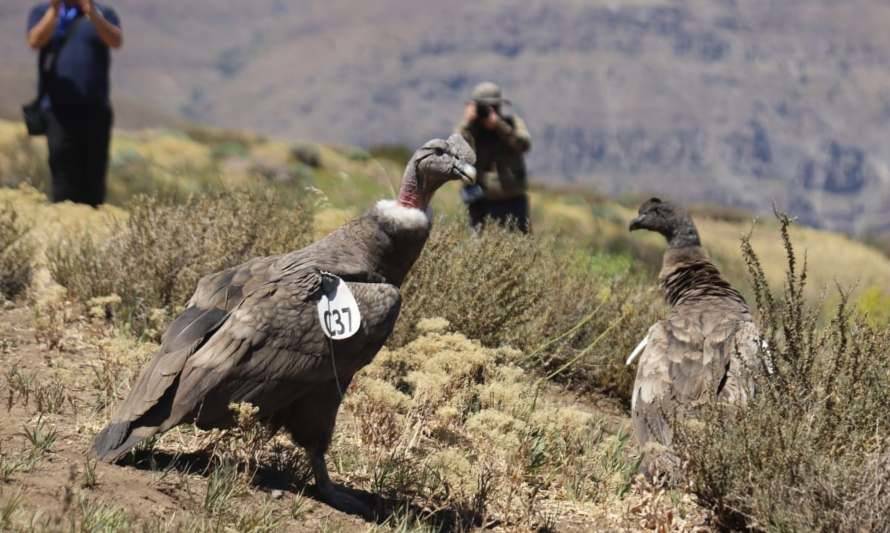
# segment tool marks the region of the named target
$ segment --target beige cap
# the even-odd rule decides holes
[[[471,97],[473,101],[491,105],[498,105],[504,103],[510,104],[509,100],[503,98],[501,88],[493,82],[482,82],[473,89]]]

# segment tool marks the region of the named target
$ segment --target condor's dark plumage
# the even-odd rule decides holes
[[[647,456],[642,466],[645,473],[650,473],[672,463],[673,457],[669,451],[673,437],[671,418],[693,416],[696,405],[714,398],[743,405],[753,393],[753,383],[750,377],[760,350],[759,334],[744,297],[723,278],[702,247],[697,229],[687,211],[657,199],[651,199],[642,205],[630,227],[631,231],[645,229],[663,234],[668,242],[659,279],[666,301],[671,307],[668,317],[652,326],[644,340],[627,362],[639,355],[639,365],[632,395],[632,417],[635,436]]]
[[[202,279],[183,313],[172,323],[164,335],[161,347],[144,369],[126,399],[118,407],[108,425],[95,438],[93,452],[104,461],[115,461],[143,440],[182,423],[193,422],[200,428],[224,428],[233,424],[229,403],[250,402],[259,408],[259,418],[274,428],[283,428],[309,452],[319,492],[331,505],[347,512],[368,513],[366,506],[333,487],[323,459],[331,438],[342,395],[337,384],[345,390],[356,371],[370,362],[392,332],[400,307],[400,285],[420,253],[431,230],[427,206],[434,192],[445,182],[453,179],[473,180],[475,156],[465,141],[456,135],[446,140],[432,140],[417,151],[407,166],[398,201],[381,201],[364,215],[312,245],[281,256],[258,258]],[[319,325],[316,308],[321,292],[324,273],[332,273],[346,281],[357,301],[362,319],[360,330],[351,338],[332,342],[336,358],[336,377],[332,367],[330,344]]]

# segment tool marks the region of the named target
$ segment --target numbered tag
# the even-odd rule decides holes
[[[361,317],[357,302],[346,283],[340,278],[330,274],[325,274],[325,279],[323,283],[323,293],[318,303],[318,313],[320,324],[326,336],[335,340],[348,339],[357,333],[361,324]]]

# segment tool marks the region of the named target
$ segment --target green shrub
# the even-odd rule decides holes
[[[868,287],[858,298],[856,307],[860,314],[872,325],[877,327],[883,325],[885,326],[890,325],[890,293],[885,288],[877,287]]]
[[[67,288],[73,296],[85,303],[94,298],[114,294],[121,298],[122,318],[129,322],[138,334],[152,327],[157,310],[164,310],[168,316],[187,301],[201,277],[237,264],[253,257],[282,253],[307,245],[311,236],[312,209],[304,204],[286,205],[272,190],[259,192],[227,192],[193,199],[181,204],[163,202],[153,197],[138,197],[130,207],[130,218],[108,240],[98,241],[87,235],[81,235],[49,245],[47,252],[48,265],[54,279]]]
[[[186,202],[192,195],[203,194],[212,194],[224,187],[218,170],[213,165],[197,166],[190,165],[168,168],[134,150],[120,150],[113,154],[109,167],[108,189],[107,202],[117,205],[125,205],[138,195],[159,196],[170,202]]]
[[[881,331],[857,320],[848,308],[847,295],[843,292],[834,319],[826,325],[819,322],[821,306],[806,304],[803,294],[807,280],[806,265],[799,265],[787,231],[791,220],[780,215],[781,230],[787,256],[786,281],[782,295],[771,294],[762,267],[747,238],[743,242],[743,252],[750,271],[757,306],[774,371],[757,375],[759,393],[745,410],[715,404],[707,406],[700,421],[679,426],[675,444],[687,462],[691,486],[707,502],[713,505],[727,527],[748,527],[772,531],[886,531],[890,507],[890,474],[888,448],[890,400],[890,331]]]
[[[510,345],[527,353],[526,366],[537,367],[547,375],[589,388],[613,392],[626,400],[634,374],[624,367],[624,359],[656,319],[659,296],[630,277],[613,278],[597,269],[592,254],[580,254],[561,244],[558,238],[529,237],[496,226],[475,237],[461,222],[446,222],[435,227],[421,257],[404,284],[402,313],[389,345],[401,346],[416,337],[416,324],[423,318],[443,317],[460,332],[489,346]]]
[[[293,160],[298,163],[308,166],[311,169],[319,169],[322,165],[322,158],[320,149],[317,145],[308,143],[298,143],[291,147],[290,153]]]
[[[360,162],[365,162],[371,160],[372,157],[370,153],[362,148],[349,146],[341,148],[340,151],[344,156],[353,161]]]
[[[29,285],[32,277],[34,249],[33,245],[27,238],[28,228],[19,218],[16,212],[11,205],[0,205],[0,297],[13,298],[21,294]]]
[[[218,161],[230,158],[244,158],[250,155],[250,150],[249,146],[240,141],[229,141],[214,145],[211,151],[211,158],[216,161]]]
[[[259,135],[244,131],[221,129],[193,125],[186,128],[182,131],[186,137],[198,143],[210,146],[232,143],[241,144],[247,146],[260,142],[264,142],[264,137]]]
[[[371,146],[368,151],[371,156],[376,159],[386,159],[405,167],[415,151],[410,147],[405,145],[395,144],[383,144],[379,145]]]

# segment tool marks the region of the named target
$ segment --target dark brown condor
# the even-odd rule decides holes
[[[332,484],[324,461],[343,393],[358,370],[370,363],[392,332],[401,305],[400,286],[424,247],[432,226],[427,206],[438,187],[451,180],[475,181],[475,153],[461,137],[454,135],[447,140],[430,140],[414,154],[406,168],[397,201],[380,201],[366,213],[308,247],[279,256],[256,258],[243,264],[202,278],[185,310],[164,333],[161,346],[92,446],[95,455],[105,461],[114,462],[142,441],[179,424],[193,422],[200,428],[227,428],[235,422],[228,405],[246,401],[259,408],[259,418],[274,429],[283,428],[309,454],[319,494],[324,501],[341,510],[368,516],[369,508]]]

